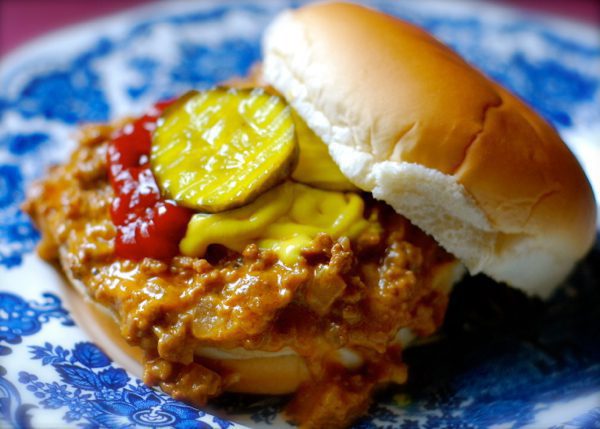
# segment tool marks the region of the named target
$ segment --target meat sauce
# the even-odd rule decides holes
[[[132,123],[134,133],[114,138],[114,128],[106,126],[88,128],[68,163],[54,168],[47,177],[32,188],[25,207],[42,231],[39,254],[49,260],[58,259],[74,284],[84,285],[86,294],[113,313],[127,342],[142,348],[146,355],[145,382],[159,386],[175,397],[199,405],[233,385],[236,375],[222,371],[198,356],[205,347],[276,352],[287,346],[304,359],[311,378],[298,389],[287,410],[292,419],[307,427],[344,427],[367,410],[372,391],[386,382],[402,382],[407,378],[399,344],[394,343],[395,334],[404,327],[421,336],[431,335],[441,324],[447,304],[447,282],[438,283],[439,272],[453,266],[453,258],[437,246],[435,242],[386,205],[365,197],[366,216],[377,220],[378,228],[367,229],[355,240],[318,235],[303,253],[300,264],[284,265],[273,251],[261,251],[253,243],[239,253],[212,245],[202,259],[162,253],[142,258],[145,247],[162,247],[167,235],[147,235],[129,215],[134,212],[156,211],[148,230],[162,232],[162,220],[169,224],[168,234],[175,234],[169,225],[181,222],[188,213],[175,212],[176,223],[158,210],[168,205],[167,214],[174,207],[161,199],[145,170],[146,128],[157,115]],[[360,354],[363,363],[350,369],[331,358],[342,347]],[[134,223],[136,244],[124,243],[122,227]],[[120,138],[134,140],[132,136],[143,136],[135,141],[135,152],[119,151]],[[134,182],[150,181],[148,196],[128,189]],[[157,240],[152,246],[146,240]]]

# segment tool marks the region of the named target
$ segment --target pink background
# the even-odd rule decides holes
[[[75,23],[150,2],[150,0],[0,0],[0,55],[3,55],[34,37],[66,25]],[[510,5],[521,8],[528,13],[536,13],[541,12],[571,19],[579,20],[593,25],[600,26],[600,0],[496,0],[497,3]]]

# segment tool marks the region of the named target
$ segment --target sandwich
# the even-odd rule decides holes
[[[452,287],[465,273],[483,273],[500,283],[543,297],[548,296],[589,250],[595,237],[596,206],[589,182],[577,161],[554,129],[526,104],[479,72],[440,42],[417,27],[368,8],[347,3],[321,3],[282,13],[265,31],[262,63],[251,76],[207,90],[191,91],[174,100],[157,104],[145,116],[85,128],[70,160],[54,168],[30,190],[25,207],[41,231],[40,256],[59,262],[71,284],[115,319],[124,338],[144,351],[144,381],[198,407],[225,391],[265,394],[291,394],[287,415],[303,427],[344,427],[366,412],[374,391],[390,383],[404,384],[409,374],[401,353],[410,343],[434,335],[442,323]]]

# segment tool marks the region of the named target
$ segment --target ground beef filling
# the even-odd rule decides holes
[[[52,169],[47,178],[34,186],[26,207],[42,231],[39,253],[49,261],[60,256],[64,269],[75,281],[83,283],[89,296],[114,313],[124,337],[132,344],[140,346],[146,352],[145,381],[152,385],[159,385],[174,397],[201,405],[209,398],[219,394],[235,381],[235,376],[209,367],[195,351],[208,347],[223,349],[242,348],[249,350],[276,351],[288,346],[305,360],[311,379],[301,386],[287,409],[292,418],[310,427],[333,427],[345,425],[366,411],[372,390],[387,381],[404,382],[406,370],[400,359],[400,346],[391,344],[399,328],[409,328],[418,335],[431,335],[441,323],[447,303],[447,292],[433,287],[432,272],[452,259],[428,237],[384,204],[367,199],[366,215],[377,219],[381,227],[369,229],[353,242],[345,238],[334,240],[324,234],[318,235],[304,253],[302,262],[290,267],[283,265],[272,252],[261,251],[253,244],[239,254],[218,246],[211,246],[205,258],[178,256],[169,261],[147,259],[135,261],[114,258],[115,229],[108,214],[113,192],[107,180],[106,150],[112,127],[94,127],[86,130],[80,144],[67,164]],[[349,369],[332,358],[341,347],[359,353],[365,363]]]

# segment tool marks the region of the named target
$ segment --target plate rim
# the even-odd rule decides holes
[[[115,19],[124,19],[133,14],[139,14],[141,10],[145,10],[152,11],[160,5],[164,6],[165,2],[160,1],[131,7],[126,10],[114,13],[110,13],[105,16],[95,18],[48,32],[29,41],[5,55],[0,60],[0,85],[2,84],[2,80],[6,78],[4,67],[7,69],[11,68],[10,62],[17,62],[36,52],[41,47],[31,46],[41,43],[45,46],[45,44],[53,44],[56,40],[67,37],[72,33],[81,31],[84,28],[91,26],[95,27],[100,26],[107,21]],[[217,0],[205,3],[206,7],[212,7],[226,3],[230,6],[238,4],[252,4],[252,0],[228,0],[222,3]],[[485,9],[494,9],[499,8],[513,12],[517,9],[503,5],[499,5],[486,3],[478,3],[478,6],[484,6]],[[569,21],[561,18],[551,18],[550,21],[559,21],[563,23],[569,23]],[[470,4],[469,0],[460,0],[456,3]],[[172,3],[189,4],[184,0],[178,0]],[[429,0],[440,5],[443,0]],[[285,0],[277,4],[291,3]],[[596,29],[590,28],[590,29],[597,33]],[[0,267],[0,274],[4,268]],[[79,330],[85,332],[80,326]],[[528,21],[531,18],[523,18]],[[582,27],[577,23],[578,28]],[[109,35],[114,35],[109,32]],[[59,295],[64,300],[64,297]],[[178,12],[173,11],[174,14]]]

